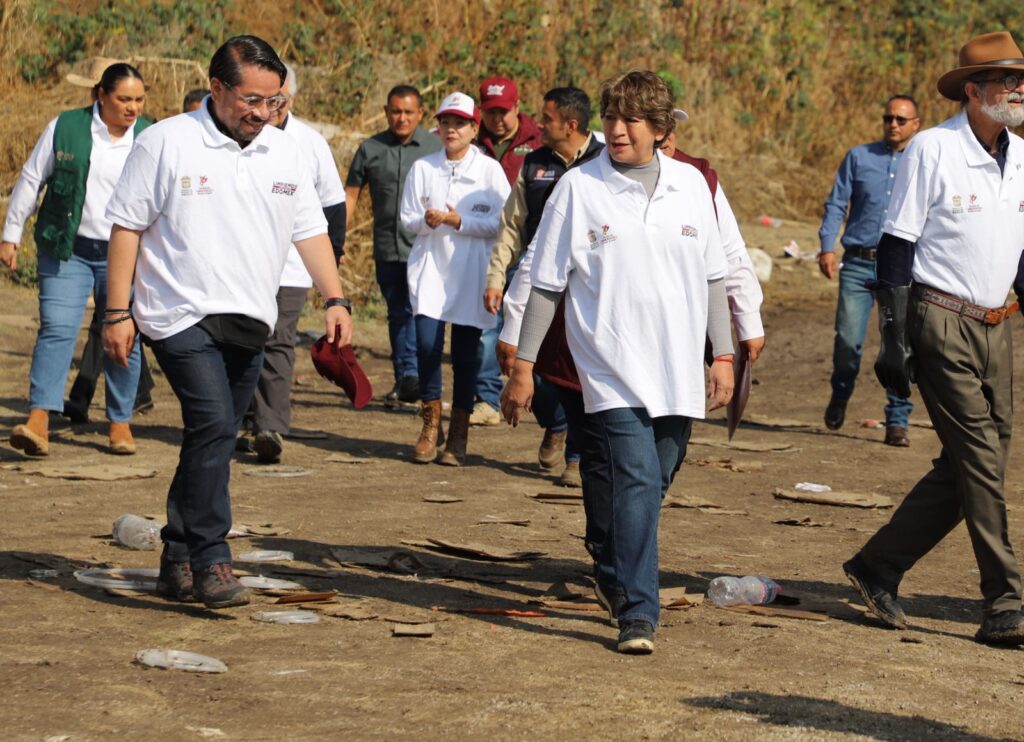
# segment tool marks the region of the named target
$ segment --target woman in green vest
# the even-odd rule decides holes
[[[38,253],[39,306],[40,326],[31,362],[28,421],[12,429],[11,446],[33,456],[47,456],[49,412],[62,412],[65,387],[77,336],[91,292],[97,308],[110,321],[127,315],[130,307],[106,307],[106,259],[111,223],[105,216],[106,207],[137,134],[150,123],[141,117],[146,94],[143,78],[137,69],[123,62],[107,66],[94,90],[95,104],[63,113],[49,123],[32,152],[11,195],[0,245],[0,261],[13,270],[16,266],[17,245],[34,210],[38,194],[45,186],[45,194],[36,219],[34,235]],[[139,350],[136,346],[126,369],[107,359],[104,366],[110,453],[133,454],[136,449],[129,427],[139,374]]]

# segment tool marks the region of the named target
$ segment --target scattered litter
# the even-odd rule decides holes
[[[29,571],[29,577],[33,579],[45,579],[57,577],[60,575],[59,571],[55,569],[34,569]]]
[[[544,556],[545,552],[535,551],[514,551],[497,548],[474,543],[459,543],[433,538],[429,538],[423,541],[402,540],[402,544],[421,547],[465,557],[496,561],[523,561],[535,559]]]
[[[731,471],[737,473],[743,473],[762,470],[765,466],[760,462],[740,462],[730,458],[698,458],[696,459],[687,459],[686,463],[701,467],[707,467]]]
[[[752,247],[747,250],[752,263],[756,277],[761,284],[770,282],[773,266],[772,258],[766,251],[760,248]]]
[[[311,470],[295,466],[279,465],[273,465],[269,466],[256,466],[245,468],[242,473],[251,476],[273,478],[290,478],[306,476],[312,474]]]
[[[111,536],[115,543],[126,548],[141,550],[155,550],[161,543],[161,531],[164,524],[156,520],[152,520],[133,514],[123,514],[113,521]]]
[[[811,423],[795,419],[783,418],[777,418],[763,415],[753,414],[749,414],[744,419],[744,425],[758,427],[762,427],[775,429],[800,428],[802,429],[814,427]]]
[[[328,591],[326,592],[305,592],[286,595],[279,598],[274,602],[277,604],[299,604],[332,602],[336,600],[338,594],[334,591]]]
[[[447,504],[463,502],[463,498],[450,495],[429,495],[422,498],[422,501],[430,503]]]
[[[282,436],[286,439],[301,440],[323,440],[328,438],[327,433],[317,430],[307,430],[292,428]]]
[[[277,624],[311,624],[318,623],[320,619],[319,615],[313,612],[302,610],[292,610],[288,611],[263,611],[251,614],[250,618],[254,621]]]
[[[368,620],[377,618],[378,614],[374,612],[361,603],[349,603],[345,604],[331,603],[326,603],[322,604],[313,604],[309,606],[309,610],[315,611],[320,614],[338,618],[357,621]]]
[[[356,456],[344,452],[333,454],[326,459],[326,461],[331,463],[352,464],[354,465],[372,463],[374,459]]]
[[[501,616],[524,618],[540,618],[547,617],[547,614],[538,611],[514,609],[492,608],[481,607],[469,608],[446,608],[437,606],[433,610],[455,613],[478,615]]]
[[[784,222],[780,219],[764,214],[762,214],[757,217],[757,222],[762,226],[774,228],[780,228]]]
[[[404,624],[394,624],[392,627],[392,637],[428,638],[433,636],[436,630],[435,624],[430,623],[416,625]]]
[[[75,570],[74,575],[75,579],[84,584],[97,588],[134,591],[152,591],[156,589],[156,580],[160,570],[153,568],[112,568],[110,569],[89,569]]]
[[[134,657],[134,662],[151,667],[166,669],[176,669],[189,672],[212,673],[222,673],[228,670],[227,665],[218,659],[182,650],[153,648],[140,651]]]
[[[825,622],[829,619],[827,613],[789,608],[783,608],[766,605],[733,605],[723,609],[734,612],[773,617],[786,618],[818,622]]]
[[[569,491],[565,492],[544,492],[531,495],[527,495],[527,497],[546,504],[563,505],[582,505],[583,501],[582,496],[582,492],[576,492]]]
[[[416,625],[428,624],[433,622],[447,620],[447,617],[438,618],[436,614],[437,611],[432,609],[432,613],[420,612],[404,612],[382,615],[381,619],[388,622],[394,623]]]
[[[783,248],[783,252],[785,256],[800,261],[805,261],[816,260],[818,255],[817,251],[803,250],[795,240],[790,240]]]
[[[580,590],[574,588],[564,581],[554,583],[546,589],[541,598],[548,598],[563,601],[569,601],[578,599],[584,597],[584,593]]]
[[[934,427],[930,420],[924,419],[926,420],[914,420],[909,423],[910,427],[916,427],[928,429],[934,429]]]
[[[778,444],[774,444],[747,442],[731,442],[721,441],[698,437],[693,437],[690,441],[691,444],[717,448],[722,448],[740,451],[764,453],[771,452],[795,452],[801,450],[788,443]]]
[[[534,602],[547,608],[555,609],[572,610],[588,612],[605,612],[605,608],[599,604],[596,600],[561,600],[541,598],[530,602]]]
[[[427,567],[415,554],[404,550],[370,551],[361,549],[337,547],[330,550],[334,559],[343,566],[350,566],[369,567],[385,569],[400,574],[415,574]]]
[[[238,523],[233,525],[227,536],[229,538],[238,538],[256,536],[281,536],[290,533],[290,529],[276,526],[271,523],[260,525],[250,525]]]
[[[158,471],[154,468],[135,465],[101,464],[88,464],[76,465],[69,462],[57,467],[34,464],[16,465],[15,470],[28,474],[51,478],[72,480],[113,481],[153,478]]]
[[[218,728],[186,726],[186,730],[194,732],[199,736],[205,738],[222,738],[226,736],[224,732]]]
[[[261,576],[241,576],[238,581],[244,586],[251,589],[260,590],[294,590],[304,588],[301,584],[287,580],[272,578]]]
[[[918,644],[923,644],[924,642],[923,640],[915,636],[902,636],[899,640],[903,643]]]
[[[813,520],[809,515],[803,518],[786,518],[773,521],[774,524],[792,526],[817,527],[829,527],[833,525],[831,522],[818,522]]]
[[[679,588],[668,588],[659,590],[659,600],[661,608],[672,609],[683,609],[701,605],[704,601],[704,594],[688,594],[684,586]]]
[[[682,508],[705,509],[714,509],[721,508],[722,506],[710,501],[694,497],[688,496],[679,497],[675,496],[667,496],[663,499],[662,508]]]
[[[827,485],[809,482],[799,482],[794,487],[795,490],[799,492],[814,493],[824,493],[831,492],[832,488]]]
[[[811,493],[787,491],[776,488],[772,493],[776,498],[815,504],[864,508],[892,508],[892,501],[889,497],[874,493],[833,492],[821,493]]]
[[[884,423],[877,419],[867,419],[862,422],[860,427],[866,429],[880,429],[885,427]]]
[[[271,672],[270,674],[276,676],[285,676],[297,674],[303,674],[309,672],[307,669],[293,669],[289,670],[276,670]]]
[[[491,515],[487,515],[477,521],[476,525],[510,525],[524,527],[530,524],[530,519],[523,519],[507,518]]]
[[[294,553],[290,551],[278,550],[252,550],[254,551],[243,552],[235,557],[235,561],[248,562],[294,561]]]

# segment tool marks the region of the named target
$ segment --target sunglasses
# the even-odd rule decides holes
[[[910,121],[918,119],[920,117],[906,117],[886,114],[882,116],[883,122],[887,125],[892,123],[894,121],[901,127],[906,125]]]

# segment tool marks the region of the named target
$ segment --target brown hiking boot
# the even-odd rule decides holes
[[[222,608],[245,605],[249,603],[249,592],[238,580],[233,574],[231,564],[227,563],[212,564],[208,569],[195,571],[194,575],[193,594],[196,600],[202,601],[207,608]]]
[[[431,463],[437,458],[437,449],[439,442],[439,431],[441,423],[441,412],[442,406],[440,400],[422,401],[421,414],[423,421],[422,428],[414,450],[414,461],[418,463]]]
[[[567,461],[565,467],[557,483],[562,487],[579,488],[582,486],[582,481],[580,469],[580,461]]]
[[[136,453],[136,446],[128,423],[123,423],[111,422],[109,426],[109,452],[115,455],[132,455]]]
[[[439,461],[440,464],[450,466],[462,466],[465,461],[468,438],[469,420],[472,412],[452,407],[445,450]]]
[[[544,437],[538,451],[538,461],[543,472],[550,472],[555,469],[564,454],[565,444],[567,434],[566,430],[555,432],[546,429]]]
[[[182,602],[195,602],[193,591],[194,580],[192,570],[189,562],[172,562],[162,555],[160,563],[160,570],[156,585],[156,593],[165,598]]]
[[[23,451],[30,456],[47,456],[49,452],[48,435],[49,412],[47,410],[35,409],[30,411],[28,419],[24,424],[15,426],[10,435],[10,442],[13,448]]]

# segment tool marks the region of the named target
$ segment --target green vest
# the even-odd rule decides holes
[[[55,162],[54,171],[46,183],[46,192],[38,213],[34,233],[37,249],[64,262],[72,256],[74,239],[80,225],[85,198],[92,146],[92,132],[93,106],[64,112],[59,115],[55,129],[53,145]],[[153,122],[140,117],[133,128],[135,137]]]

